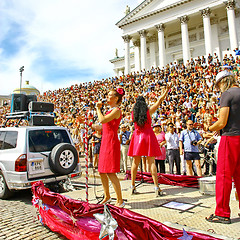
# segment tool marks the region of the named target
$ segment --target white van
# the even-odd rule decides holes
[[[13,190],[18,190],[30,188],[33,183],[40,180],[47,183],[59,182],[68,178],[77,177],[81,172],[78,154],[71,137],[67,129],[63,127],[51,126],[28,126],[24,127],[14,127],[0,128],[0,198],[5,199],[9,198],[12,194]]]

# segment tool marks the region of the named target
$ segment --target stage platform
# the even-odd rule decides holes
[[[161,189],[167,194],[161,197],[156,197],[153,184],[143,183],[137,187],[138,194],[132,196],[130,188],[131,182],[130,180],[125,180],[125,175],[122,173],[118,174],[121,184],[123,197],[126,201],[126,208],[156,220],[166,225],[182,230],[183,228],[187,231],[204,233],[221,239],[240,239],[240,217],[238,216],[239,210],[239,203],[235,198],[234,190],[232,191],[231,200],[231,208],[232,212],[231,216],[232,224],[209,223],[204,219],[214,212],[215,206],[215,196],[211,195],[202,195],[199,191],[199,189],[166,185],[161,185]],[[89,189],[89,203],[97,203],[103,195],[103,189],[101,185],[98,173],[90,169],[89,172],[89,182],[91,187]],[[75,199],[86,200],[86,193],[85,188],[84,188],[63,194]],[[84,174],[73,182],[85,185],[85,178]],[[112,198],[116,197],[113,187],[110,184],[110,190]],[[110,203],[114,205],[114,200]]]

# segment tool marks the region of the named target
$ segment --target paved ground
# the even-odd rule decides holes
[[[156,220],[169,226],[190,231],[200,232],[223,239],[240,239],[240,218],[238,217],[239,207],[238,208],[239,203],[236,201],[234,191],[232,191],[231,204],[232,216],[231,214],[232,224],[225,224],[209,223],[204,218],[214,212],[215,206],[215,196],[211,195],[201,194],[198,189],[192,188],[187,188],[165,185],[161,185],[161,188],[166,192],[165,196],[156,198],[152,184],[142,183],[137,189],[140,194],[132,195],[130,189],[130,180],[124,180],[124,174],[118,174],[121,181],[122,190],[124,199],[126,199],[126,208]],[[170,209],[163,206],[162,205],[172,201],[182,203],[191,204],[192,209],[188,211],[183,211],[174,209]],[[96,203],[99,201],[99,197],[103,195],[102,186],[97,186],[89,189],[89,201],[92,203]],[[72,198],[85,200],[86,194],[84,189],[66,193],[66,195]],[[90,169],[90,175],[89,182],[93,184],[94,178]],[[99,183],[98,174],[95,174],[95,183]],[[114,199],[115,193],[112,186],[111,188],[111,194]],[[85,182],[84,175],[78,180],[83,183]],[[112,204],[114,204],[113,200]]]
[[[0,240],[12,240],[10,239],[19,240],[50,240],[57,239],[64,240],[65,238],[53,232],[49,228],[45,227],[38,221],[34,219],[33,208],[31,203],[32,195],[30,190],[26,190],[20,192],[13,197],[9,200],[0,200]]]
[[[177,187],[176,186],[162,185],[161,188],[165,191],[167,195],[156,199],[152,184],[142,183],[137,189],[139,194],[131,196],[129,187],[130,185],[130,180],[124,180],[124,174],[117,175],[121,179],[121,183],[124,199],[126,199],[126,208],[144,215],[170,226],[189,231],[201,231],[209,235],[214,232],[214,236],[223,239],[240,239],[240,219],[238,216],[239,209],[238,204],[234,197],[234,191],[231,197],[232,220],[232,224],[228,225],[208,223],[204,218],[214,212],[215,204],[215,196],[201,194],[198,189]],[[0,240],[23,239],[31,240],[32,239],[36,240],[65,239],[65,238],[53,232],[46,227],[42,226],[39,221],[34,221],[33,212],[33,208],[31,202],[32,195],[30,190],[20,192],[13,198],[9,200],[0,200]],[[92,203],[97,203],[99,199],[103,194],[102,188],[98,174],[93,175],[92,169],[89,169],[89,184],[95,183],[95,187],[91,186],[89,189],[89,201]],[[172,201],[183,203],[192,204],[193,208],[188,211],[182,211],[163,207],[162,205]],[[85,189],[80,189],[64,194],[70,197],[85,200],[86,198]],[[76,181],[84,187],[85,181],[84,175]],[[111,186],[111,194],[113,198],[116,196]]]

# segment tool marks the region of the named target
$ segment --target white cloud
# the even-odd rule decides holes
[[[19,68],[24,65],[23,79],[30,80],[30,84],[36,86],[39,90],[56,89],[60,87],[64,87],[71,82],[99,79],[101,75],[106,74],[109,76],[113,75],[112,66],[109,60],[114,57],[115,47],[121,50],[124,46],[121,36],[122,32],[115,24],[123,17],[126,5],[129,5],[132,9],[139,4],[139,0],[106,0],[104,1],[92,0],[85,1],[81,0],[8,0],[3,0],[0,5],[0,65],[0,80],[9,83],[1,87],[0,94],[10,94],[15,87],[19,87]],[[12,26],[11,24],[15,24],[14,28],[19,27],[19,35],[15,36],[18,48],[15,53],[6,56],[1,41],[5,38]],[[83,71],[89,70],[91,74],[81,79],[81,75],[67,78],[63,77],[61,82],[56,83],[53,79],[46,79],[49,73],[51,77],[54,73],[48,71],[56,71],[62,68]],[[51,62],[51,68],[47,65]]]

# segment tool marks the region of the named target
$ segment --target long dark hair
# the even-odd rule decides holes
[[[136,122],[138,126],[143,127],[147,120],[147,113],[148,107],[144,97],[142,96],[138,96],[136,100],[136,102],[133,108],[133,122]]]

